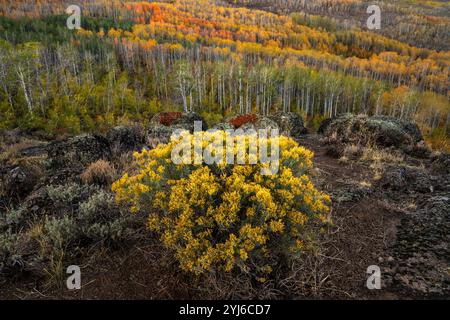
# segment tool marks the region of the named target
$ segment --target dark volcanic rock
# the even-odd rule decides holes
[[[147,145],[152,148],[154,148],[159,144],[165,144],[169,142],[172,135],[175,130],[175,129],[167,126],[161,125],[155,124],[157,125],[151,125],[149,129],[147,131],[147,140],[146,145]]]
[[[444,153],[437,156],[436,156],[432,159],[432,163],[431,166],[433,171],[438,174],[450,174],[450,154],[446,153]]]
[[[328,118],[324,120],[323,120],[318,129],[317,133],[320,134],[324,134],[326,129],[327,129],[327,128],[331,123],[334,119],[335,118]]]
[[[222,131],[229,130],[234,130],[234,126],[227,122],[221,122],[223,123],[219,123],[215,125],[214,126],[212,129],[217,130],[224,130]]]
[[[442,180],[435,176],[432,176],[425,170],[412,167],[400,166],[391,166],[386,169],[382,177],[378,183],[383,188],[398,191],[407,192],[430,193],[441,188]]]
[[[371,188],[353,184],[349,184],[335,189],[330,193],[333,201],[339,203],[354,201],[358,201],[361,199],[371,195],[374,192]]]
[[[278,112],[268,117],[277,123],[281,134],[295,138],[297,138],[302,135],[307,133],[307,129],[304,127],[304,123],[302,118],[298,114],[291,112]]]
[[[23,149],[19,151],[20,155],[26,157],[31,157],[36,156],[45,155],[47,151],[46,148],[47,143],[42,143],[38,145],[26,148]]]
[[[387,168],[379,182],[381,190],[388,189],[386,195],[394,204],[400,198],[404,199],[404,204],[413,204],[405,207],[405,213],[397,227],[396,240],[389,249],[391,258],[387,260],[386,269],[386,275],[387,283],[398,291],[402,291],[409,296],[416,295],[420,296],[441,297],[450,294],[450,275],[448,271],[450,260],[450,174],[435,175],[426,168],[393,165]]]
[[[194,122],[198,121],[202,122],[202,130],[207,130],[207,126],[206,122],[201,116],[196,113],[192,112],[187,113],[173,112],[162,112],[155,115],[150,121],[151,127],[157,127],[161,126],[172,127],[179,129],[184,129],[189,131],[192,133],[194,130]]]
[[[418,142],[423,140],[422,134],[420,130],[416,124],[412,122],[403,120],[397,118],[386,116],[374,116],[369,119],[369,123],[374,126],[380,128],[380,130],[392,130],[396,132],[400,131],[402,134],[406,134],[410,136],[414,142]]]
[[[198,121],[202,122],[202,130],[208,130],[207,125],[205,120],[199,115],[196,113],[192,112],[190,113],[184,113],[179,117],[173,121],[171,125],[174,127],[184,129],[189,131],[192,133],[194,130],[194,122]]]
[[[278,112],[267,117],[254,114],[247,114],[229,118],[227,123],[233,128],[240,128],[244,130],[255,129],[253,130],[268,129],[266,130],[275,129],[279,129],[280,134],[296,138],[303,134],[308,133],[301,117],[295,113],[289,112]]]
[[[8,205],[8,201],[9,202],[7,197],[5,196],[0,195],[0,210],[1,210],[5,209]]]
[[[423,140],[421,132],[415,123],[410,122],[386,116],[376,116],[370,117],[363,115],[341,114],[334,118],[325,120],[319,129],[330,141],[330,143],[353,144],[365,146],[392,147],[398,148],[413,154],[428,155],[430,151],[421,144]]]
[[[168,143],[173,133],[177,130],[186,130],[192,133],[194,132],[194,126],[196,121],[200,121],[202,124],[201,130],[207,130],[207,125],[203,118],[196,113],[185,113],[167,112],[163,112],[165,113],[160,113],[154,116],[151,121],[150,126],[147,131],[146,145],[150,147],[155,147],[159,144],[164,143]]]
[[[246,123],[239,127],[239,129],[241,129],[244,131],[251,130],[255,130],[257,131],[262,129],[267,130],[279,129],[279,127],[277,123],[269,117],[259,116],[257,120],[253,123]],[[267,133],[270,135],[270,132]]]
[[[113,150],[117,152],[122,153],[126,152],[140,149],[145,144],[146,140],[145,132],[143,128],[139,126],[119,126],[112,129],[106,134],[106,138],[107,138]]]
[[[426,141],[421,141],[417,143],[409,146],[406,146],[404,150],[406,153],[410,155],[418,158],[422,158],[426,159],[430,157],[432,153],[432,151],[430,147],[424,142]]]
[[[31,213],[35,214],[39,212],[42,212],[43,209],[48,209],[48,211],[51,211],[54,204],[49,197],[45,187],[42,187],[34,191],[25,199],[23,204],[29,213]]]
[[[47,151],[51,168],[72,168],[83,167],[100,159],[109,159],[111,155],[111,146],[109,141],[103,136],[96,134],[85,134],[62,141],[50,143],[47,147]]]
[[[389,264],[388,270],[388,276],[392,278],[392,284],[402,290],[422,294],[436,296],[444,296],[450,294],[450,274],[447,269],[450,263],[450,193],[446,192],[426,199],[419,203],[418,210],[402,219],[397,231],[397,240],[393,247],[393,258]]]
[[[17,166],[8,171],[2,178],[2,184],[3,193],[8,196],[18,198],[25,196],[32,191],[39,179],[39,174],[36,169],[28,166],[24,166],[20,165],[22,166]]]

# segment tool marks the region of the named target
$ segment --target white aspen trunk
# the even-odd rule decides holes
[[[27,88],[25,81],[25,79],[21,66],[19,66],[17,71],[24,94],[25,99],[29,110],[32,114],[33,110],[33,107],[32,102],[30,98],[28,93]]]

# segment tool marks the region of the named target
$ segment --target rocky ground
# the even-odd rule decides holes
[[[161,114],[152,120],[149,129],[138,126],[116,128],[103,135],[90,134],[57,141],[44,141],[34,136],[16,132],[2,132],[0,143],[0,298],[148,298],[159,299],[186,298],[349,298],[368,299],[450,298],[450,156],[428,150],[416,125],[387,118],[344,115],[325,122],[317,134],[306,134],[302,119],[292,114],[255,119],[251,117],[232,119],[215,127],[230,128],[237,123],[247,128],[278,127],[282,133],[293,136],[302,145],[315,152],[315,168],[312,174],[316,185],[331,195],[333,201],[332,216],[333,226],[320,240],[320,249],[303,257],[294,265],[289,278],[272,285],[270,289],[253,287],[238,279],[192,279],[178,272],[175,261],[144,228],[144,217],[133,216],[115,204],[110,189],[111,182],[130,167],[132,151],[167,141],[174,128],[193,129],[192,122],[200,119],[197,115]],[[72,264],[82,265],[83,289],[71,293],[64,288],[65,266]],[[379,265],[382,271],[382,290],[368,290],[366,286],[367,268],[371,265]]]

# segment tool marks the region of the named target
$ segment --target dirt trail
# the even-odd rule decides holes
[[[346,288],[353,298],[431,298],[448,299],[450,295],[450,187],[449,175],[433,172],[429,160],[405,157],[403,165],[384,164],[382,177],[375,178],[374,173],[369,164],[356,161],[341,161],[327,155],[327,146],[320,142],[320,135],[307,135],[298,142],[315,152],[314,164],[318,171],[317,186],[333,196],[333,221],[338,229],[335,246],[329,246],[330,256],[336,255],[343,259],[342,263],[328,262],[335,267],[343,271],[335,275],[334,280],[343,282],[339,288]],[[377,265],[381,267],[383,290],[368,291],[365,285],[366,270],[369,265]]]
[[[327,256],[330,258],[323,262],[323,267],[333,270],[333,285],[341,292],[338,296],[352,298],[395,298],[397,294],[388,289],[371,291],[367,289],[366,284],[367,276],[367,268],[372,265],[380,265],[380,261],[385,257],[391,244],[396,240],[396,226],[400,223],[403,213],[391,210],[385,200],[372,189],[375,183],[373,171],[369,169],[367,164],[355,162],[342,162],[337,159],[327,155],[327,146],[320,142],[321,135],[307,135],[298,142],[315,153],[314,166],[318,172],[317,183],[319,188],[332,195],[333,201],[332,218],[337,230],[333,242],[328,248]]]

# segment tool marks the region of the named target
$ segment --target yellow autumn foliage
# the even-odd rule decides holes
[[[116,201],[129,205],[132,212],[146,212],[148,216],[148,228],[157,234],[165,245],[173,251],[183,270],[199,274],[208,271],[227,271],[238,270],[253,274],[261,280],[271,272],[274,264],[286,257],[300,253],[308,247],[309,239],[304,234],[309,222],[323,223],[328,212],[329,196],[316,189],[307,174],[312,166],[312,152],[300,146],[290,138],[281,136],[279,140],[279,172],[273,175],[261,175],[261,168],[266,164],[242,165],[212,164],[174,164],[171,159],[172,151],[179,141],[162,144],[152,150],[145,150],[134,154],[136,161],[136,174],[130,175],[126,174],[113,184],[112,190],[116,193]]]

